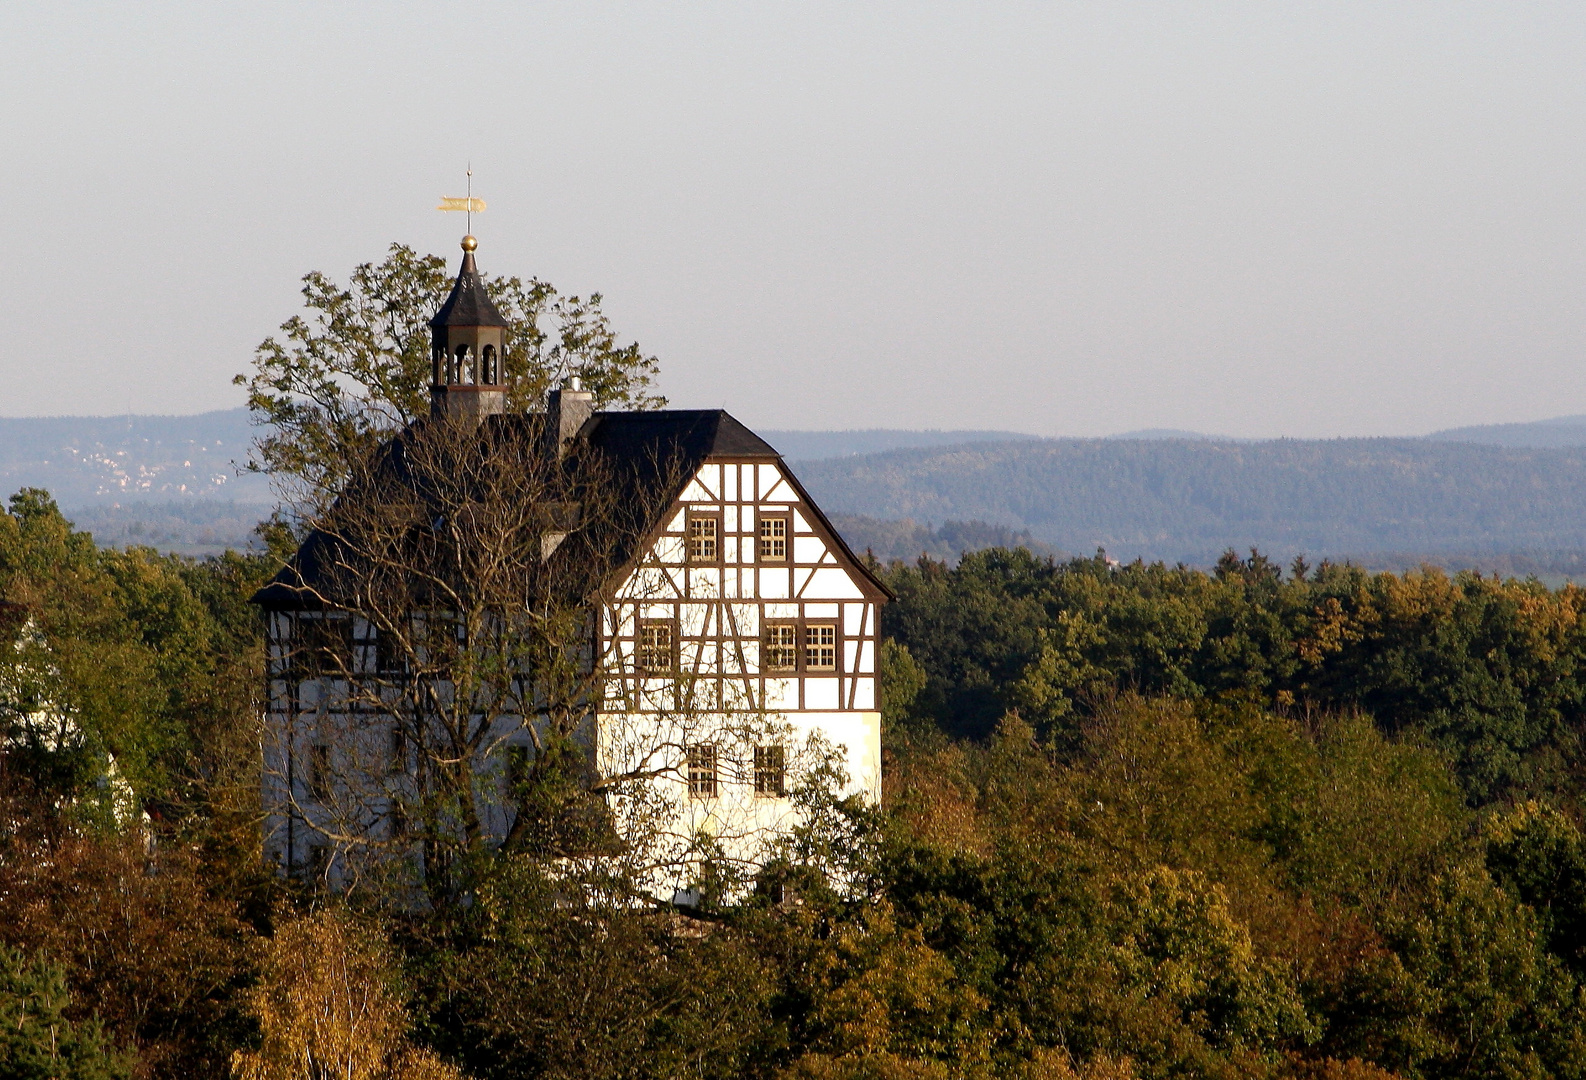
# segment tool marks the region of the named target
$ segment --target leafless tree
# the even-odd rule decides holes
[[[432,903],[455,896],[480,861],[512,853],[600,866],[618,882],[684,882],[706,850],[752,831],[754,823],[717,814],[703,844],[678,808],[689,796],[690,747],[709,746],[722,775],[755,781],[755,748],[778,723],[759,708],[747,680],[720,679],[724,658],[679,654],[673,669],[649,678],[601,626],[643,599],[651,553],[645,542],[683,481],[677,461],[614,461],[578,442],[564,454],[548,444],[540,416],[522,415],[472,424],[438,416],[413,425],[353,469],[339,496],[303,510],[313,533],[298,557],[307,604],[272,615],[274,694],[303,698],[276,704],[287,720],[268,759],[276,801],[314,833],[341,881],[421,881]],[[795,749],[787,766],[796,774],[804,752]],[[750,657],[726,660],[743,672]]]

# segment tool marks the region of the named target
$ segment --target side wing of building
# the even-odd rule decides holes
[[[879,802],[881,791],[880,720],[877,679],[878,615],[886,593],[854,558],[780,459],[711,457],[691,477],[602,619],[603,649],[614,677],[602,715],[602,728],[645,727],[645,716],[669,715],[687,765],[676,782],[687,787],[694,816],[724,822],[733,806],[759,809],[751,815],[762,828],[772,824],[778,794],[762,766],[779,758],[792,764],[814,736],[832,747],[848,777],[848,788]],[[717,733],[736,716],[739,732],[760,724],[766,744],[742,749],[730,763],[713,741],[732,741]],[[713,757],[715,777],[705,775]]]

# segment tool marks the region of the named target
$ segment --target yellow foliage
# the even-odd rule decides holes
[[[978,809],[979,794],[968,774],[967,754],[962,746],[949,745],[945,747],[887,760],[889,786],[884,789],[887,810],[919,841],[945,851],[986,856],[991,852],[991,840]]]
[[[266,949],[261,985],[250,994],[249,1005],[264,1034],[259,1050],[234,1053],[232,1070],[235,1080],[459,1080],[463,1074],[428,1051],[412,1045],[406,1038],[407,1018],[392,980],[392,962],[384,940],[339,911],[325,911],[281,925]]]
[[[1130,1058],[1111,1058],[1101,1054],[1082,1064],[1076,1063],[1071,1055],[1060,1049],[1037,1047],[1022,1074],[1024,1080],[1136,1080],[1136,1072]]]

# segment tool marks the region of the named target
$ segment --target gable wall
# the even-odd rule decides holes
[[[685,675],[739,685],[723,689],[718,700],[753,701],[753,706],[776,712],[876,711],[877,597],[833,541],[778,464],[763,462],[708,462],[687,485],[642,564],[616,594],[622,602],[606,613],[604,633],[630,689],[642,693],[645,681],[636,673],[636,640],[643,620],[674,620],[677,628],[679,665]],[[836,627],[836,670],[765,671],[761,653],[768,622],[797,624],[802,652],[804,628],[814,623]],[[717,557],[706,565],[689,558],[689,522],[694,516],[709,516],[717,525]],[[786,558],[772,562],[760,554],[760,524],[763,517],[781,518],[787,523]]]

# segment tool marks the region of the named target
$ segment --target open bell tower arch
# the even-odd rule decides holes
[[[506,321],[489,297],[475,262],[476,239],[471,234],[462,238],[463,260],[451,294],[430,323],[432,334],[432,414],[476,421],[486,415],[501,414],[505,408],[506,394],[504,356]]]

